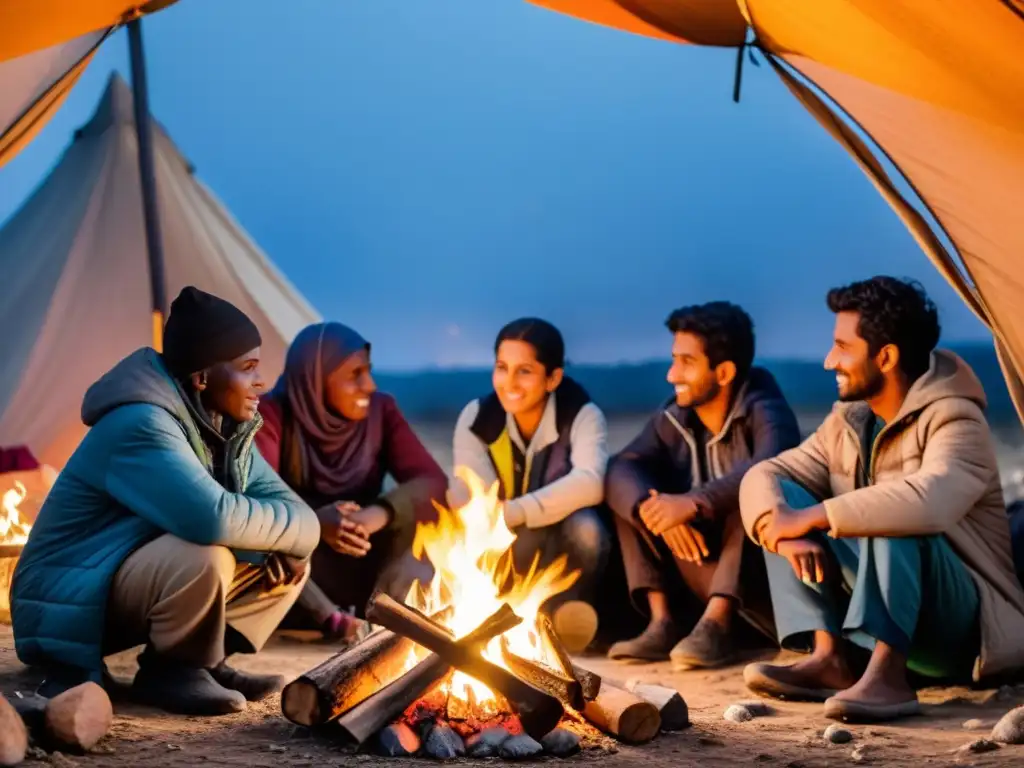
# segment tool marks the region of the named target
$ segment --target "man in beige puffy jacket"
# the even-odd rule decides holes
[[[940,327],[934,305],[917,285],[883,276],[830,291],[827,304],[836,315],[834,342],[824,366],[836,374],[840,401],[816,432],[800,446],[752,468],[741,485],[740,506],[746,532],[764,548],[779,639],[787,647],[812,651],[793,665],[752,664],[745,671],[746,685],[761,694],[825,701],[825,715],[838,719],[885,720],[915,713],[919,706],[906,670],[938,679],[977,679],[1002,675],[1024,667],[1024,593],[1014,571],[1009,533],[992,438],[983,414],[986,399],[980,383],[968,366],[953,353],[936,349]],[[857,676],[846,641],[871,652],[865,671]]]

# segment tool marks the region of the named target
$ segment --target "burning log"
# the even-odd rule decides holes
[[[412,669],[390,684],[365,699],[338,719],[338,725],[352,742],[360,744],[396,718],[434,685],[449,673],[451,665],[433,652]],[[522,622],[506,603],[501,608],[456,644],[477,653],[482,645]]]
[[[368,602],[366,614],[369,619],[407,637],[432,651],[453,666],[480,681],[506,698],[520,718],[524,731],[539,739],[555,727],[564,713],[564,708],[557,699],[525,682],[506,670],[484,659],[477,651],[453,641],[447,632],[427,617],[378,591]]]
[[[546,615],[540,614],[537,619],[537,625],[540,635],[554,651],[559,661],[562,672],[566,675],[571,675],[581,686],[584,700],[589,701],[596,699],[600,690],[602,681],[600,676],[573,663],[570,656],[565,650],[550,620]],[[574,707],[582,710],[582,705]]]
[[[620,688],[611,685],[604,681],[596,698],[586,703],[583,714],[589,721],[606,732],[626,742],[635,744],[644,743],[651,740],[660,731],[661,721],[658,707],[634,694]]]
[[[415,642],[388,630],[381,630],[373,633],[360,643],[333,656],[290,683],[283,689],[281,698],[283,714],[294,723],[305,726],[321,725],[336,718],[401,676],[411,652],[415,652]]]
[[[501,647],[503,660],[510,671],[518,678],[556,698],[566,707],[581,710],[584,705],[584,697],[580,683],[573,677],[568,676],[564,672],[553,670],[539,663],[524,658],[513,653],[506,638],[502,638]]]

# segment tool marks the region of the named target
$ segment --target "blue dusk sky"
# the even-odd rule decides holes
[[[985,331],[950,290],[858,168],[791,97],[767,66],[745,68],[742,103],[732,103],[735,52],[674,45],[597,27],[514,0],[183,0],[144,22],[152,110],[197,170],[260,245],[324,316],[353,325],[375,344],[375,363],[386,370],[488,363],[493,336],[503,322],[528,313],[546,317],[561,327],[575,362],[611,362],[665,356],[669,342],[661,323],[674,306],[715,299],[738,301],[754,316],[761,356],[820,358],[827,349],[832,325],[823,296],[830,286],[883,272],[920,279],[940,305],[947,340],[984,339]],[[120,33],[105,45],[61,111],[33,143],[0,171],[0,219],[7,219],[54,164],[76,128],[89,117],[112,69],[128,76],[127,35]]]

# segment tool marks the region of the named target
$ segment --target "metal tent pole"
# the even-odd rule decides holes
[[[158,211],[152,136],[144,53],[140,17],[127,23],[129,43],[135,124],[138,148],[139,166],[150,280],[153,327],[153,347],[162,352],[163,325],[167,309],[163,248]]]

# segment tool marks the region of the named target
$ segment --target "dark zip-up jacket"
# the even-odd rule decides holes
[[[639,505],[653,488],[665,493],[687,493],[696,501],[699,518],[711,521],[720,519],[739,509],[739,487],[744,474],[755,464],[799,444],[800,435],[796,417],[771,373],[764,369],[754,367],[739,390],[720,433],[707,439],[704,446],[707,477],[702,476],[698,442],[694,432],[698,416],[692,409],[680,407],[672,399],[648,421],[643,430],[625,449],[610,460],[606,477],[606,501],[616,514],[628,519],[635,519]]]

